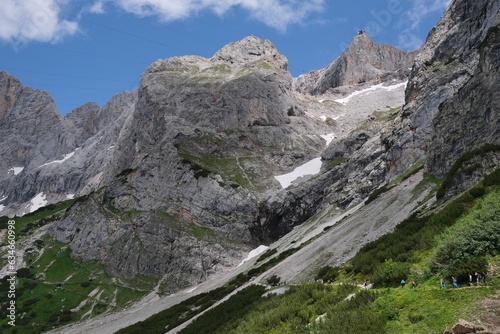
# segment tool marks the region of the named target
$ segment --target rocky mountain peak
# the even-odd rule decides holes
[[[22,89],[22,85],[19,80],[13,77],[4,71],[0,71],[0,119],[3,119],[9,109],[14,105],[17,98],[18,92]]]
[[[249,36],[241,40],[228,44],[214,54],[211,61],[223,61],[223,62],[248,64],[257,61],[264,61],[268,63],[272,66],[283,70],[287,70],[288,62],[287,58],[279,53],[275,46],[268,40],[264,40],[254,36]]]
[[[351,43],[341,55],[326,68],[301,76],[296,80],[295,85],[296,89],[304,93],[316,95],[325,93],[327,90],[336,88],[342,86],[357,86],[365,84],[369,82],[378,83],[395,79],[399,81],[407,79],[414,61],[415,52],[407,53],[388,44],[377,45],[366,32],[360,30]]]

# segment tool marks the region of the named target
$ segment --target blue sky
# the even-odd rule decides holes
[[[365,29],[376,43],[388,43],[408,51],[419,47],[448,5],[448,0],[201,0],[0,0],[0,68],[19,78],[25,86],[49,91],[62,115],[87,102],[95,102],[102,106],[116,93],[137,88],[140,75],[153,61],[181,55],[197,55],[209,57],[226,44],[251,35],[271,40],[280,52],[288,58],[290,72],[295,76],[325,67],[337,57],[352,40],[358,30]]]

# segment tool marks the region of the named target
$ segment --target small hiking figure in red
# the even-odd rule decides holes
[[[416,285],[416,283],[414,279],[412,279],[411,286],[412,284],[412,289],[415,289]]]

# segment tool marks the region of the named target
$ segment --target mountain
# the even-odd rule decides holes
[[[323,69],[299,76],[295,82],[295,88],[302,92],[316,95],[323,94],[329,90],[344,86],[358,86],[367,83],[372,83],[389,82],[393,80],[403,81],[407,79],[412,67],[415,56],[417,52],[406,52],[387,44],[376,45],[366,32],[360,31],[354,38],[352,42],[342,54],[329,65]]]
[[[0,72],[1,108],[0,136],[2,155],[0,182],[3,214],[8,215],[15,214],[19,215],[34,211],[42,206],[96,190],[100,182],[100,175],[105,168],[111,147],[116,140],[127,114],[131,112],[137,98],[137,92],[128,92],[116,95],[102,108],[91,102],[73,111],[64,117],[59,114],[52,99],[47,92],[26,88],[15,78],[4,72]]]
[[[454,0],[419,51],[409,54],[387,45],[375,45],[366,33],[359,33],[344,53],[326,68],[294,79],[287,70],[287,59],[268,41],[251,36],[223,47],[210,58],[187,56],[155,61],[141,76],[138,90],[116,95],[103,109],[90,102],[61,118],[47,93],[24,88],[20,82],[3,71],[0,75],[0,139],[2,143],[2,213],[26,213],[45,203],[55,203],[75,195],[75,199],[40,209],[17,219],[22,228],[18,245],[25,252],[18,266],[33,270],[36,282],[50,290],[54,283],[79,288],[81,303],[100,292],[97,302],[108,304],[107,311],[116,308],[116,295],[151,292],[147,299],[170,293],[172,298],[135,306],[134,321],[141,320],[160,308],[233,281],[252,279],[263,281],[275,275],[295,285],[312,280],[321,266],[342,266],[366,244],[390,232],[409,217],[430,215],[448,200],[469,189],[499,167],[497,117],[499,4],[494,1]],[[83,318],[95,310],[72,304],[72,313]],[[434,197],[439,183],[430,177],[443,178],[443,185]],[[307,170],[289,175],[297,166]],[[54,316],[59,325],[62,314]]]

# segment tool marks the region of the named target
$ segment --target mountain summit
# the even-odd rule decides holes
[[[375,44],[366,32],[360,31],[354,38],[352,42],[342,54],[326,68],[316,71],[311,72],[298,78],[296,85],[298,90],[307,93],[311,93],[315,95],[324,94],[328,89],[351,85],[359,85],[369,82],[378,83],[388,81],[393,79],[400,80],[406,80],[411,70],[416,52],[406,52],[385,43],[380,45]]]

